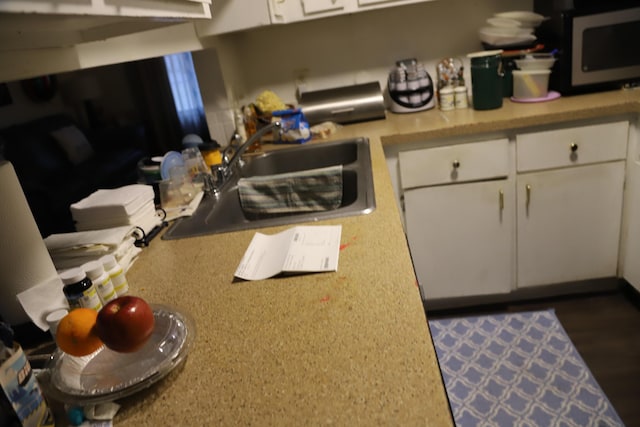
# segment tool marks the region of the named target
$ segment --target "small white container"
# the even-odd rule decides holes
[[[551,70],[512,70],[513,80],[513,97],[517,99],[528,99],[543,98],[547,96],[548,92],[548,83]]]
[[[455,109],[455,104],[454,91],[452,87],[446,86],[440,90],[439,94],[440,106],[440,111],[449,111]]]
[[[106,255],[100,258],[105,270],[109,276],[118,297],[126,295],[129,291],[129,287],[128,282],[123,269],[117,261],[113,255]]]
[[[49,327],[50,332],[54,339],[55,340],[56,335],[57,331],[57,327],[60,321],[68,314],[68,310],[64,308],[61,308],[48,313],[45,319]]]
[[[468,103],[467,90],[466,86],[459,86],[454,89],[455,108],[458,109],[468,108]]]
[[[87,275],[95,285],[99,296],[103,304],[105,304],[117,297],[116,292],[109,276],[106,272],[103,265],[100,261],[91,261],[81,266]]]

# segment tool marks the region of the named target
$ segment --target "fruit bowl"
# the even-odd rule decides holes
[[[46,395],[65,403],[82,404],[98,403],[112,401],[135,393],[150,386],[166,376],[185,359],[195,336],[195,325],[191,317],[167,306],[152,304],[155,320],[155,327],[152,335],[142,348],[132,353],[118,353],[103,346],[92,354],[80,357],[75,357],[58,350],[54,352],[39,379],[42,383]]]

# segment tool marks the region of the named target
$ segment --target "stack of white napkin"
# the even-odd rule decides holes
[[[97,230],[129,225],[141,228],[148,235],[154,228],[162,223],[162,219],[156,212],[154,201],[154,192],[152,187],[148,185],[135,184],[114,189],[98,190],[80,201],[71,205],[70,209],[77,231]]]
[[[80,266],[87,262],[97,260],[107,254],[113,255],[126,272],[142,250],[134,245],[140,231],[130,225],[113,228],[69,233],[53,234],[43,239],[56,269],[61,270]]]

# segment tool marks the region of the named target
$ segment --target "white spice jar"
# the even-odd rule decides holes
[[[450,86],[446,86],[439,91],[440,107],[441,111],[449,111],[454,109],[455,107],[454,89]]]
[[[460,109],[466,108],[468,107],[468,103],[467,90],[466,86],[459,86],[454,89],[454,98],[455,108]]]

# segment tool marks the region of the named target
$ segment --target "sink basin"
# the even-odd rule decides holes
[[[162,237],[167,240],[177,239],[249,229],[366,214],[375,210],[375,202],[369,143],[367,137],[346,140],[306,145],[272,151],[256,156],[248,157],[245,162],[216,195],[206,195],[197,209],[191,217],[178,219]],[[343,165],[343,197],[340,205],[337,209],[315,212],[276,214],[249,214],[243,211],[239,199],[237,182],[239,178],[271,175],[308,170],[339,165]]]

